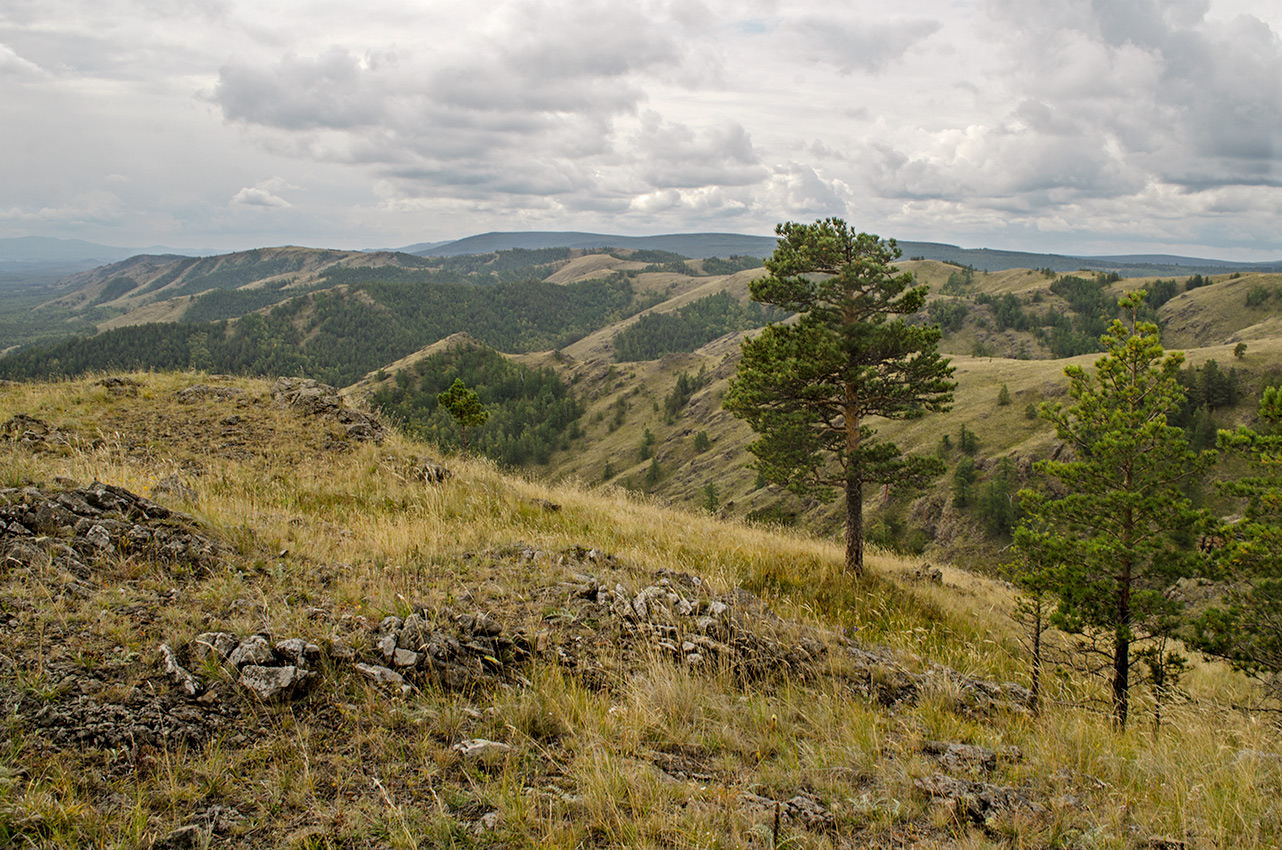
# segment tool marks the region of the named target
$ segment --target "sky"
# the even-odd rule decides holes
[[[283,244],[344,248],[394,247],[497,230],[580,230],[628,235],[707,231],[770,235],[777,223],[835,216],[883,237],[1015,250],[1078,254],[1169,253],[1247,261],[1282,259],[1282,4],[1274,0],[685,0],[484,0],[343,0],[4,0],[0,5],[0,235],[79,238],[111,245],[229,250]]]

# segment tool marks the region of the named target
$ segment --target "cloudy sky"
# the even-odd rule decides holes
[[[494,230],[586,230],[634,235],[690,231],[771,233],[776,222],[836,215],[883,236],[985,247],[1073,253],[1166,252],[1245,260],[1282,258],[1282,4],[1274,0],[640,0],[364,0],[4,0],[0,5],[0,235],[76,237],[116,245],[231,249],[280,244],[344,247],[397,246]]]

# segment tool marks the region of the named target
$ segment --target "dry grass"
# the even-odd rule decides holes
[[[1093,682],[1052,677],[1046,714],[959,711],[956,679],[935,679],[915,700],[887,709],[853,690],[837,633],[892,648],[911,670],[943,664],[963,674],[999,682],[1025,679],[1005,587],[947,566],[943,586],[912,585],[904,577],[916,564],[880,553],[870,558],[875,578],[859,583],[842,574],[834,543],[665,508],[612,487],[554,486],[502,474],[487,462],[447,457],[454,478],[430,487],[402,473],[409,458],[434,456],[431,448],[394,437],[382,446],[346,445],[325,427],[269,405],[265,383],[236,380],[243,401],[178,405],[173,393],[205,376],[140,374],[138,398],[113,396],[90,380],[0,388],[0,423],[22,411],[71,433],[71,447],[38,453],[6,444],[0,451],[3,486],[101,480],[149,495],[165,476],[176,475],[194,490],[192,502],[166,502],[191,513],[229,547],[225,563],[205,575],[135,557],[106,559],[80,593],[50,564],[11,569],[0,578],[0,704],[11,706],[0,756],[0,845],[144,847],[182,824],[206,824],[215,805],[237,814],[215,830],[210,846],[364,847],[485,846],[770,847],[773,811],[750,800],[815,799],[832,814],[832,830],[809,829],[785,818],[779,838],[790,847],[1134,847],[1156,836],[1209,848],[1268,847],[1281,842],[1279,732],[1268,720],[1228,707],[1249,696],[1244,681],[1220,667],[1199,666],[1158,734],[1139,710],[1133,729],[1118,735],[1090,705],[1100,692]],[[578,544],[608,551],[618,559],[602,576],[636,586],[663,570],[696,574],[719,593],[740,585],[759,595],[778,615],[828,636],[829,658],[814,677],[744,683],[733,668],[696,672],[658,657],[603,653],[614,676],[604,688],[553,662],[536,661],[523,671],[530,686],[461,694],[427,686],[402,700],[366,684],[340,666],[326,666],[324,685],[293,705],[262,705],[242,697],[226,673],[216,688],[238,713],[235,725],[199,742],[117,747],[60,745],[36,719],[32,706],[63,704],[85,670],[101,677],[103,701],[166,697],[154,648],[212,629],[370,642],[362,626],[415,605],[495,612],[507,625],[547,631],[562,615],[552,590],[578,567],[487,555],[517,541],[553,553]],[[967,825],[914,789],[913,781],[940,770],[920,749],[928,739],[1021,749],[1023,758],[1002,762],[989,781],[1024,788],[1046,808]],[[472,736],[508,743],[512,753],[495,763],[465,763],[450,747]],[[492,831],[478,826],[488,813],[497,814]]]

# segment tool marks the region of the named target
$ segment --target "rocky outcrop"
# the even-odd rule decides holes
[[[14,488],[0,490],[0,565],[33,564],[35,559],[47,559],[82,579],[93,574],[87,563],[104,555],[138,554],[195,569],[206,568],[219,558],[220,546],[202,532],[193,517],[172,510],[120,487],[99,482],[87,486],[64,489]]]
[[[33,450],[66,450],[72,445],[73,435],[42,420],[20,412],[0,426],[0,440],[21,445]]]
[[[272,386],[272,399],[277,405],[294,410],[303,415],[321,417],[337,423],[343,427],[346,437],[355,440],[381,443],[386,435],[386,429],[376,417],[347,407],[344,400],[335,387],[310,379],[281,377]]]

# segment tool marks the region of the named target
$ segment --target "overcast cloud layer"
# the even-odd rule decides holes
[[[1077,253],[1168,252],[1246,260],[1282,258],[1282,5],[1273,0],[913,0],[896,4],[821,0],[484,2],[281,0],[5,0],[0,9],[0,234],[75,237],[113,244],[239,248],[287,243],[343,247],[395,246],[496,230],[588,230],[632,234],[692,231],[771,233],[776,222],[836,215],[883,235],[984,247]]]

